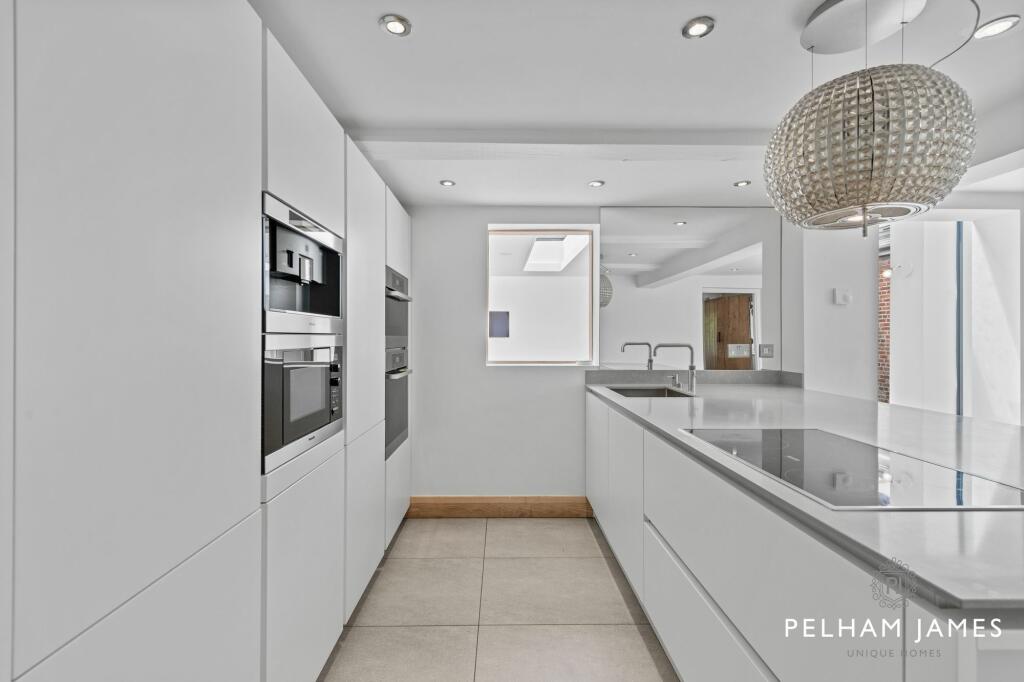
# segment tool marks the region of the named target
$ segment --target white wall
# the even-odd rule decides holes
[[[862,237],[859,229],[837,231],[805,230],[803,235],[804,345],[804,388],[871,400],[877,398],[877,231],[871,229],[867,238]],[[854,297],[849,305],[833,304],[833,288],[850,289]]]
[[[804,283],[803,260],[803,228],[784,221],[782,225],[780,264],[780,318],[781,324],[780,339],[781,353],[780,368],[784,371],[800,373],[804,372]]]
[[[648,341],[652,343],[673,342],[691,343],[695,350],[695,365],[703,369],[703,290],[722,288],[755,289],[760,290],[763,282],[761,276],[693,276],[658,287],[637,287],[633,276],[610,275],[614,289],[611,303],[600,311],[601,346],[601,364],[618,363],[632,363],[641,369],[646,360],[646,348],[627,348],[624,353],[620,351],[622,343],[629,341]],[[658,366],[686,369],[689,364],[688,352],[681,349],[662,349],[655,361]]]
[[[587,276],[574,276],[557,273],[538,273],[533,275],[493,276],[489,280],[490,310],[509,312],[509,336],[504,338],[490,338],[488,360],[492,362],[512,361],[559,362],[584,360],[590,353],[590,335],[588,331],[588,318],[590,281]]]
[[[1020,221],[1018,215],[1002,215],[965,224],[965,299],[968,304],[965,311],[964,380],[964,407],[965,415],[1007,423],[1021,423],[1021,343],[1020,314],[1021,296]]]
[[[891,228],[891,319],[890,403],[954,414],[956,409],[956,222],[940,221],[898,223]]]
[[[14,301],[14,35],[14,13],[13,0],[0,0],[0,108],[0,316],[0,682],[9,682],[12,668],[11,657],[12,647],[11,632],[13,541],[13,463]]]
[[[413,495],[510,495],[529,494],[584,495],[584,420],[583,367],[486,367],[487,244],[488,224],[598,223],[598,209],[506,207],[422,207],[413,210],[413,265],[415,298],[411,307],[410,366],[414,372],[410,385],[410,441],[413,446]]]

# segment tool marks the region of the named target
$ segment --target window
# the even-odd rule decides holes
[[[594,226],[560,226],[542,229],[523,229],[491,226],[488,237],[488,312],[487,363],[497,365],[522,364],[592,364],[596,353],[595,325]]]

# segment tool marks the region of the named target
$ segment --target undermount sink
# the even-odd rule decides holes
[[[682,398],[691,397],[689,394],[675,388],[664,386],[639,386],[621,387],[607,386],[608,389],[625,397],[671,398],[676,397]]]

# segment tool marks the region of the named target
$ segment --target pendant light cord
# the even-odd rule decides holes
[[[974,25],[967,37],[962,43],[953,50],[930,65],[931,69],[940,63],[957,53],[971,41],[980,23],[980,8],[976,0],[969,0],[974,7],[976,15]]]

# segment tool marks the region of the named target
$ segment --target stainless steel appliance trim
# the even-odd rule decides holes
[[[340,254],[344,254],[344,238],[329,229],[295,208],[282,201],[268,192],[263,192],[264,214],[283,224],[288,226],[298,233],[315,241]]]
[[[339,334],[264,334],[264,350],[280,350],[307,349],[331,347],[344,347],[343,335]]]
[[[331,422],[304,437],[290,443],[264,457],[264,476],[268,473],[318,444],[329,437],[344,430],[344,418]]]
[[[390,442],[386,443],[385,452],[385,463],[389,458],[408,438],[408,428],[406,428],[396,437]]]
[[[389,380],[397,380],[405,378],[413,373],[411,369],[405,369],[395,372],[386,372],[385,377]]]
[[[386,296],[390,298],[404,302],[411,302],[412,298],[406,294],[404,294],[396,290],[386,288]]]
[[[264,331],[268,334],[276,333],[291,334],[341,334],[344,330],[344,320],[340,317],[276,310],[264,310]]]
[[[408,348],[408,336],[386,336],[385,349],[386,351],[399,350],[404,350]]]

